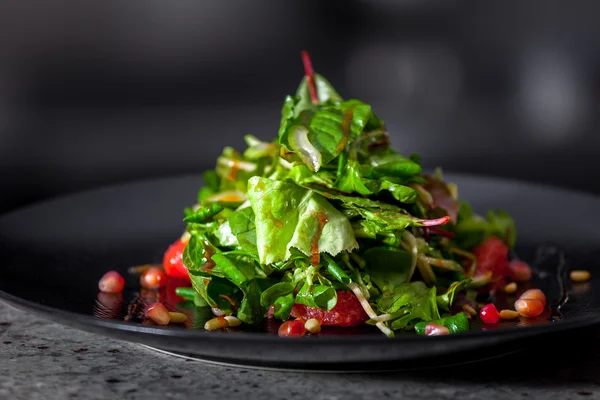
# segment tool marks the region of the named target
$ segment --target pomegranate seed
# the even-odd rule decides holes
[[[427,323],[425,327],[425,336],[434,336],[449,335],[450,333],[449,329],[445,326],[434,323]]]
[[[152,304],[145,308],[144,312],[145,316],[149,318],[159,325],[165,325],[169,324],[170,320],[170,315],[168,311],[162,303],[158,302]]]
[[[544,304],[540,300],[530,299],[520,299],[515,302],[515,308],[518,313],[524,317],[537,317],[543,312],[544,308]]]
[[[124,286],[125,282],[123,277],[119,273],[115,271],[110,271],[103,275],[98,284],[99,290],[106,293],[119,293],[123,291]]]
[[[498,310],[496,309],[495,305],[490,303],[482,307],[480,311],[480,319],[485,323],[494,324],[498,322],[500,317],[499,314]]]
[[[152,267],[142,274],[140,278],[140,283],[142,287],[150,289],[154,289],[162,287],[166,285],[167,281],[167,277],[163,270],[155,267]]]
[[[531,289],[526,291],[518,298],[521,299],[532,300],[536,300],[540,301],[543,305],[545,307],[547,303],[546,297],[542,291],[538,289]]]
[[[305,325],[303,320],[291,320],[283,323],[280,327],[277,334],[281,337],[297,337],[304,336],[306,332]]]
[[[531,278],[532,274],[532,270],[528,264],[522,261],[518,260],[514,260],[509,263],[508,268],[508,277],[512,280],[518,282],[527,281]]]

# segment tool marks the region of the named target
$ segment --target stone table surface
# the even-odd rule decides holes
[[[342,374],[277,372],[211,365],[161,354],[138,345],[88,333],[49,322],[0,302],[0,399],[154,399],[187,398],[218,399],[255,398],[275,400],[292,398],[313,399],[385,399],[389,398],[426,399],[600,399],[600,328],[591,328],[553,340],[514,355],[478,363],[439,369],[370,374]]]

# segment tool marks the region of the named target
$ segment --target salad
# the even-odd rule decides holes
[[[532,273],[526,263],[508,259],[516,239],[516,227],[510,215],[500,210],[479,216],[459,197],[457,185],[446,181],[439,169],[428,175],[422,171],[420,156],[402,154],[393,148],[385,124],[368,104],[360,100],[343,98],[323,76],[314,73],[307,53],[303,52],[305,75],[295,93],[284,98],[279,129],[274,139],[245,135],[246,148],[242,150],[226,147],[216,161],[215,168],[204,173],[204,186],[200,188],[196,204],[185,210],[186,232],[166,251],[163,269],[167,276],[189,279],[192,288],[177,289],[179,295],[211,308],[215,315],[205,326],[209,330],[242,324],[259,325],[266,317],[281,321],[280,336],[296,336],[318,332],[322,326],[350,327],[365,324],[374,325],[389,338],[402,331],[414,331],[423,335],[449,334],[467,330],[477,304],[498,290],[511,290],[508,283],[528,280]],[[533,309],[526,312],[508,310],[503,319],[539,315],[545,306],[545,296],[531,293],[524,298]],[[497,322],[502,314],[490,304],[481,308],[480,315],[484,322]]]

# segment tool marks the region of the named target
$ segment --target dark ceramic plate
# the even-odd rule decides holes
[[[569,268],[589,269],[594,274],[600,273],[597,248],[600,241],[600,199],[586,194],[521,182],[461,175],[448,175],[449,179],[458,184],[461,197],[470,201],[477,211],[484,212],[489,208],[503,208],[515,217],[519,229],[517,254],[535,265],[536,275],[532,283],[545,291],[552,307],[546,314],[535,319],[489,326],[474,325],[470,332],[444,337],[418,337],[413,334],[400,334],[394,341],[369,329],[328,329],[319,336],[298,339],[280,338],[275,335],[277,324],[267,323],[263,329],[251,331],[207,332],[201,328],[206,317],[202,311],[177,303],[172,291],[179,282],[173,282],[159,293],[161,300],[188,313],[190,319],[184,327],[158,327],[124,319],[134,303],[140,306],[138,278],[127,274],[128,267],[148,263],[160,263],[165,249],[183,231],[182,209],[194,200],[202,179],[197,176],[172,178],[105,188],[50,201],[20,210],[0,218],[0,297],[15,306],[60,323],[176,353],[214,361],[266,367],[332,370],[352,370],[406,368],[456,363],[503,353],[526,346],[529,339],[600,322],[600,279],[572,286],[565,278]],[[113,268],[127,276],[127,288],[122,297],[98,295],[97,283],[102,274]],[[151,301],[152,294],[144,293],[141,297]],[[510,305],[515,298],[502,299]]]

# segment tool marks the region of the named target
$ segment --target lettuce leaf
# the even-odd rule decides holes
[[[323,252],[335,255],[345,250],[350,251],[358,246],[349,221],[342,213],[337,210],[321,195],[290,182],[278,181],[260,177],[252,177],[248,183],[248,195],[255,218],[258,254],[261,265],[285,261],[291,256],[290,248],[296,248],[307,256],[311,257]]]

